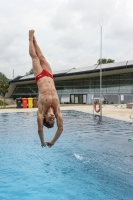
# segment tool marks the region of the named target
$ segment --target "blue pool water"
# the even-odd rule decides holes
[[[133,137],[133,127],[130,123],[109,118],[103,117],[101,122],[97,116],[96,118],[89,114],[76,111],[63,111],[64,123],[64,129],[63,133],[55,145],[51,148],[46,147],[42,149],[37,132],[36,112],[26,113],[10,113],[0,114],[0,200],[61,200],[133,200],[133,143],[128,142],[129,138]],[[46,141],[51,139],[56,131],[56,126],[52,129],[45,129],[45,137]]]

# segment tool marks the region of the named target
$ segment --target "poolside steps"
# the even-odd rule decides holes
[[[133,103],[128,103],[127,105],[126,103],[126,108],[132,108],[133,107]]]

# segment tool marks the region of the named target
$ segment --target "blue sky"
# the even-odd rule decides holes
[[[25,0],[0,0],[0,34],[1,38],[0,45],[0,72],[4,73],[7,77],[12,79],[13,75],[13,68],[15,77],[19,75],[25,75],[32,67],[31,59],[29,55],[29,49],[28,32],[30,29],[34,29],[36,38],[41,49],[44,55],[51,66],[53,71],[64,69],[92,66],[96,63],[100,56],[100,27],[99,22],[101,18],[103,19],[102,32],[103,43],[102,54],[103,58],[109,58],[113,59],[117,62],[128,60],[133,60],[133,4],[131,0],[123,1],[125,0],[110,0],[106,1],[102,0],[97,1],[95,0]]]

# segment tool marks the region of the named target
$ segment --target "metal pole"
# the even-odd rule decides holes
[[[13,70],[13,80],[14,78],[14,68]]]
[[[102,24],[103,20],[101,18],[100,20],[100,117],[102,117]]]

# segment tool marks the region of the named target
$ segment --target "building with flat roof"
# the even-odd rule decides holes
[[[59,97],[60,103],[88,104],[92,103],[94,98],[100,98],[100,66],[96,65],[92,66],[85,67],[79,68],[74,68],[56,71],[53,73],[55,84],[56,89]],[[133,102],[133,60],[128,61],[104,64],[102,64],[102,96],[106,99],[109,104],[114,103],[126,103]],[[6,96],[8,98],[13,98],[15,99],[21,97],[38,97],[38,90],[33,73],[32,75],[28,75],[19,77],[10,81],[9,92]]]

